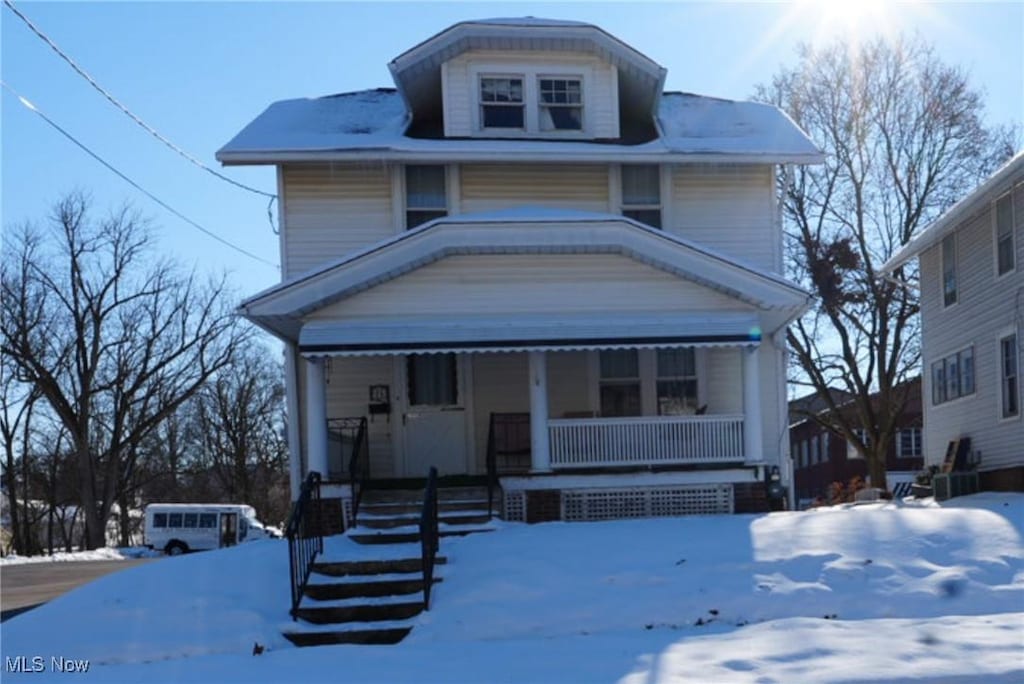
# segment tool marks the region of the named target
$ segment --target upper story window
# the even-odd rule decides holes
[[[621,178],[622,214],[653,227],[662,228],[662,217],[660,191],[660,171],[658,165],[623,165],[620,172]]]
[[[522,77],[516,76],[497,76],[493,77],[480,77],[480,100],[481,124],[483,128],[524,129],[525,123],[524,82]]]
[[[578,131],[583,129],[583,116],[582,87],[581,80],[577,78],[540,78],[538,82],[540,127],[541,131],[572,130]]]
[[[948,235],[942,240],[941,247],[942,271],[943,298],[944,306],[950,306],[956,303],[958,298],[957,273],[956,233]]]
[[[1008,193],[995,201],[995,232],[997,271],[998,277],[1015,269],[1015,252],[1013,222],[1014,224],[1012,194]]]
[[[438,165],[428,166],[405,166],[405,183],[406,229],[410,229],[433,219],[448,215],[445,173],[445,167]]]

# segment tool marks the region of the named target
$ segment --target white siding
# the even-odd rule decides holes
[[[734,348],[706,349],[705,376],[705,398],[709,414],[739,414],[743,412],[743,403],[742,390],[743,386],[741,350]]]
[[[773,199],[772,168],[768,165],[697,164],[699,165],[670,167],[672,193],[667,230],[732,257],[766,270],[778,271],[778,236],[775,227],[775,207]]]
[[[324,308],[312,315],[313,320],[355,316],[478,314],[541,312],[547,313],[570,312],[751,310],[747,306],[722,294],[622,256],[621,255],[460,255],[447,257]]]
[[[353,358],[335,357],[328,360],[327,385],[326,391],[328,419],[346,417],[368,416],[369,386],[382,384],[391,386],[392,402],[396,395],[396,389],[393,385],[393,360],[391,356]],[[391,432],[396,416],[390,422],[386,415],[378,415],[368,423],[370,463],[370,476],[376,478],[385,478],[394,476]]]
[[[585,138],[619,138],[619,126],[617,70],[612,65],[586,53],[552,52],[540,51],[528,54],[518,51],[469,51],[445,63],[442,68],[444,119],[446,136],[469,136],[481,134],[476,122],[479,115],[476,109],[478,105],[477,80],[480,74],[498,74],[523,75],[525,92],[525,107],[532,109],[537,108],[536,82],[537,76],[582,76],[583,84]],[[580,133],[541,133],[531,131],[518,135],[562,137],[581,137]],[[528,120],[533,112],[527,111]],[[508,130],[507,135],[517,135]]]
[[[1020,419],[1000,420],[1000,384],[998,338],[1006,329],[1016,329],[1019,347],[1024,341],[1024,187],[1018,178],[1014,196],[1016,271],[996,280],[992,212],[991,206],[962,223],[957,230],[957,249],[958,303],[945,309],[942,304],[940,247],[936,246],[921,254],[921,304],[922,312],[923,400],[925,408],[925,458],[927,463],[941,463],[949,440],[962,436],[970,436],[972,449],[981,454],[980,471],[1024,465],[1024,421]],[[975,394],[935,406],[932,402],[931,363],[949,354],[973,344],[976,371]]]
[[[284,237],[283,278],[300,274],[393,234],[390,170],[383,164],[303,164],[282,166]]]
[[[608,187],[608,169],[607,165],[465,164],[460,167],[462,201],[461,206],[462,213],[491,211],[527,205],[599,212],[609,212]]]

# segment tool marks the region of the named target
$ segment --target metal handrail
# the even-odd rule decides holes
[[[298,619],[296,613],[316,555],[323,552],[323,539],[321,525],[320,490],[321,474],[314,471],[309,473],[302,486],[298,499],[294,503],[286,527],[286,536],[288,540],[291,593],[291,613],[294,620]]]
[[[364,416],[360,422],[348,465],[351,493],[352,524],[356,522],[368,465],[368,430],[367,421]]]
[[[424,600],[424,610],[429,610],[434,567],[436,555],[439,549],[439,529],[437,483],[437,471],[435,467],[431,467],[428,474],[424,494],[423,505],[420,522],[420,534]]]

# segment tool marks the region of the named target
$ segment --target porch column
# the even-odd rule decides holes
[[[531,438],[531,472],[551,472],[548,430],[548,418],[549,414],[548,403],[546,361],[546,352],[529,352],[530,414]]]
[[[314,471],[319,472],[323,479],[327,479],[327,451],[328,445],[327,432],[325,362],[322,358],[305,359],[306,387],[306,417],[307,473]]]
[[[763,461],[762,430],[763,421],[761,412],[759,346],[743,349],[743,372],[744,390],[743,394],[744,416],[744,449],[746,461]]]
[[[287,419],[287,441],[289,457],[289,473],[291,502],[297,501],[300,495],[303,474],[301,456],[301,427],[299,423],[300,410],[299,405],[299,391],[296,347],[292,344],[286,344],[284,349],[285,365],[285,378]]]

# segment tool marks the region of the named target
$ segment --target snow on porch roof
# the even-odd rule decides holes
[[[451,317],[441,320],[435,317],[336,321],[319,320],[304,323],[299,338],[300,352],[306,355],[342,355],[347,356],[461,352],[514,352],[548,350],[573,351],[596,349],[653,347],[757,345],[762,337],[756,314],[731,312],[647,313],[624,312],[580,315],[523,314]]]
[[[383,88],[310,99],[285,100],[274,103],[217,152],[217,159],[226,164],[264,164],[317,159],[398,159],[493,160],[496,154],[508,160],[546,159],[552,157],[612,161],[664,159],[679,161],[724,160],[728,161],[820,163],[824,155],[788,117],[773,105],[727,100],[684,93],[666,93],[660,100],[658,116],[663,132],[660,138],[639,145],[578,141],[408,138],[404,133],[409,121],[408,110],[396,90]]]

